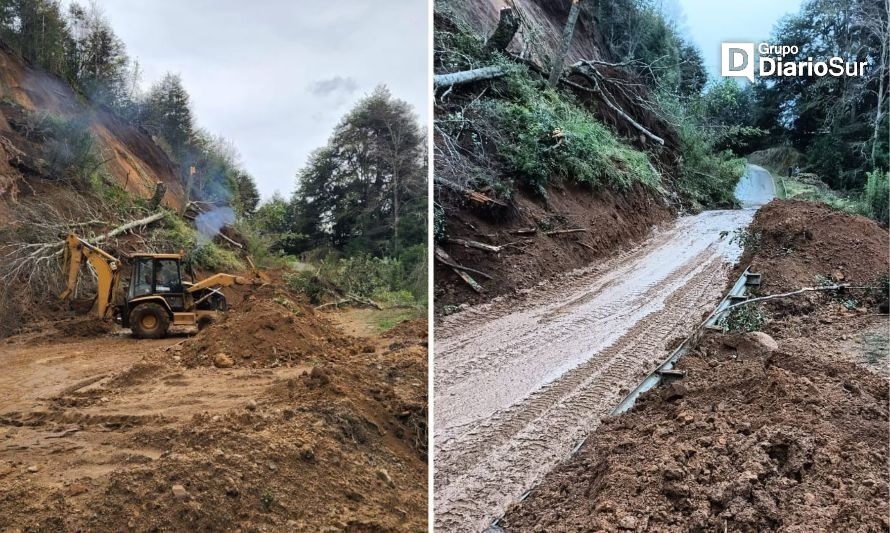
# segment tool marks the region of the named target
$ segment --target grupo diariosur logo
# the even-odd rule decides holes
[[[799,48],[795,45],[772,45],[762,42],[757,45],[757,57],[755,57],[755,42],[724,42],[721,46],[721,75],[725,77],[744,77],[753,83],[755,78],[755,62],[757,66],[757,75],[762,78],[773,77],[820,77],[824,76],[841,77],[858,77],[864,75],[867,62],[854,62],[838,56],[822,59],[807,58],[797,59]],[[791,59],[784,59],[789,55]]]

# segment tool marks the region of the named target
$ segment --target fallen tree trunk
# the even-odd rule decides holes
[[[460,265],[450,257],[451,256],[437,245],[435,248],[435,258],[450,268],[476,274],[484,277],[489,280],[493,279],[492,276],[481,271]]]
[[[93,242],[99,242],[116,236],[138,227],[145,226],[158,221],[164,218],[165,213],[162,211],[140,219],[126,223],[108,232],[93,239]]]
[[[875,290],[879,287],[861,286],[852,286],[841,284],[822,287],[807,287],[789,292],[753,298],[728,306],[720,314],[727,313],[737,308],[754,303],[775,299],[788,297],[801,294],[808,292],[835,291],[840,290]]]
[[[464,84],[498,78],[506,74],[505,69],[499,66],[488,66],[475,69],[446,74],[434,75],[434,89]]]
[[[497,253],[503,250],[504,245],[500,246],[483,243],[476,241],[462,239],[456,238],[448,239],[448,242],[451,243],[456,244],[489,252]]]
[[[486,204],[492,204],[507,208],[507,204],[501,201],[492,198],[482,193],[462,186],[449,180],[437,177],[434,179],[435,183],[460,193],[468,199],[477,203]]]
[[[583,232],[587,232],[588,230],[584,228],[575,228],[571,229],[551,230],[543,233],[548,236],[564,234],[578,233]]]

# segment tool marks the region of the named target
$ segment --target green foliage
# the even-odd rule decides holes
[[[358,103],[339,123],[327,145],[313,153],[306,167],[300,172],[298,188],[289,205],[293,218],[289,226],[291,232],[307,236],[308,241],[304,247],[286,251],[297,253],[324,246],[350,254],[366,252],[376,256],[399,256],[401,249],[426,241],[426,144],[412,108],[406,102],[393,98],[385,87],[380,87]]]
[[[680,139],[680,158],[676,185],[684,195],[698,205],[706,207],[728,207],[738,205],[734,195],[735,187],[744,172],[746,161],[736,156],[729,150],[718,151],[715,145],[717,137],[700,101],[685,103],[675,96],[659,92],[656,96],[656,103],[677,129]]]
[[[684,97],[699,95],[707,80],[707,74],[700,51],[691,43],[685,40],[674,26],[662,15],[662,5],[650,0],[598,0],[582,3],[582,22],[596,28],[612,56],[621,61],[626,62],[646,81],[650,88]]]
[[[890,189],[890,171],[885,171],[875,170],[867,174],[867,179],[863,195],[863,202],[868,215],[886,227],[890,221]]]
[[[288,287],[292,290],[306,294],[312,304],[319,304],[324,294],[325,288],[319,277],[310,271],[304,270],[289,273],[284,276],[284,280]]]
[[[767,320],[765,312],[760,304],[749,304],[734,308],[720,319],[719,324],[723,327],[724,331],[733,331],[750,332],[760,330]]]
[[[335,288],[347,294],[373,300],[382,305],[392,307],[417,305],[427,303],[426,290],[427,273],[424,246],[419,245],[405,254],[405,260],[375,257],[364,253],[337,259],[332,256],[307,268],[287,274],[284,279],[291,289],[305,293],[313,303],[320,303],[329,288]]]
[[[195,266],[206,271],[219,272],[235,272],[243,270],[245,266],[234,252],[223,248],[211,242],[197,247],[192,253],[191,258]]]
[[[65,179],[84,187],[89,187],[101,184],[104,174],[103,159],[98,147],[96,138],[90,129],[87,117],[79,116],[70,119],[43,113],[34,116],[35,129],[41,132],[45,138],[43,145],[43,156],[47,164],[47,173],[58,179]]]
[[[483,110],[490,114],[504,136],[504,142],[498,147],[508,169],[543,196],[551,178],[566,179],[592,186],[608,186],[623,190],[638,182],[650,187],[658,187],[660,178],[645,154],[620,141],[609,129],[566,95],[534,85],[527,71],[515,68],[508,78],[508,92],[511,98],[488,101]]]
[[[795,44],[799,50],[796,57],[784,57],[783,61],[791,61],[839,56],[854,62],[863,62],[869,65],[864,76],[786,76],[762,81],[755,84],[755,126],[770,132],[769,144],[790,144],[803,155],[803,168],[817,175],[835,190],[860,191],[866,183],[868,172],[888,168],[890,155],[887,119],[888,100],[886,96],[887,59],[880,57],[887,31],[879,24],[866,21],[887,21],[887,4],[868,0],[805,0],[798,14],[782,19],[774,30],[771,42]],[[882,84],[884,97],[878,110]]]
[[[752,231],[746,228],[742,229],[736,229],[730,240],[730,243],[736,243],[746,251],[756,251],[760,247],[762,236],[761,232],[757,231]]]

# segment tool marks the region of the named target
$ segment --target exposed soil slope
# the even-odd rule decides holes
[[[317,315],[292,294],[271,292],[247,301],[226,320],[205,329],[199,336],[142,341],[115,334],[63,343],[21,337],[9,339],[0,349],[4,372],[0,380],[0,433],[5,436],[0,454],[0,529],[63,531],[106,530],[282,530],[417,531],[426,529],[426,340],[413,332],[426,331],[422,325],[403,326],[390,337],[347,338],[325,316]],[[215,350],[228,349],[234,366],[214,367]],[[302,348],[275,356],[278,345]]]
[[[886,512],[890,487],[888,465],[888,317],[877,313],[880,298],[859,292],[854,296],[811,295],[764,305],[769,321],[763,329],[777,341],[777,349],[761,345],[753,334],[712,333],[680,361],[678,369],[687,372],[686,378],[643,396],[633,410],[600,426],[576,454],[546,477],[527,500],[512,507],[501,524],[507,531],[764,531],[886,531],[890,525]],[[742,263],[749,260],[763,275],[763,292],[775,293],[813,284],[814,277],[839,268],[847,280],[872,280],[887,272],[888,232],[863,218],[846,215],[812,203],[774,201],[758,213],[750,230],[763,235],[759,248],[750,246]]]
[[[622,193],[601,191],[594,194],[582,187],[552,188],[546,201],[532,198],[522,193],[514,195],[514,207],[500,219],[468,209],[454,211],[449,218],[447,230],[449,238],[471,240],[497,245],[512,242],[519,243],[496,254],[456,244],[445,243],[440,246],[459,264],[479,270],[491,276],[491,280],[478,276],[473,276],[487,291],[483,294],[476,293],[448,267],[436,261],[436,309],[441,312],[445,307],[485,301],[494,296],[513,293],[530,287],[542,279],[588,265],[591,261],[616,254],[623,247],[629,247],[646,236],[654,226],[672,218],[674,212],[650,192],[641,187]],[[585,232],[547,235],[547,231],[583,228]],[[535,234],[516,234],[517,230],[535,229]]]
[[[184,197],[183,190],[173,163],[147,133],[125,122],[107,110],[89,105],[84,98],[76,94],[68,84],[38,68],[28,64],[0,43],[0,200],[15,200],[19,194],[34,194],[33,185],[22,181],[29,178],[40,178],[51,184],[60,177],[47,175],[40,144],[29,138],[28,115],[46,114],[66,119],[77,118],[84,121],[98,140],[100,150],[107,170],[119,186],[138,197],[148,198],[153,194],[156,183],[163,182],[168,186],[164,201],[172,208],[180,208]]]

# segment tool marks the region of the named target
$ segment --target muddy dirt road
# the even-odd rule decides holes
[[[671,226],[659,229],[643,244],[594,267],[543,283],[522,298],[500,299],[445,318],[437,328],[435,363],[435,496],[436,527],[444,531],[482,530],[561,460],[637,381],[659,362],[673,344],[689,333],[720,297],[728,270],[741,252],[731,241],[732,232],[749,224],[757,206],[768,201],[773,178],[759,167],[750,167],[737,192],[747,209],[732,211],[712,211],[676,220]]]

